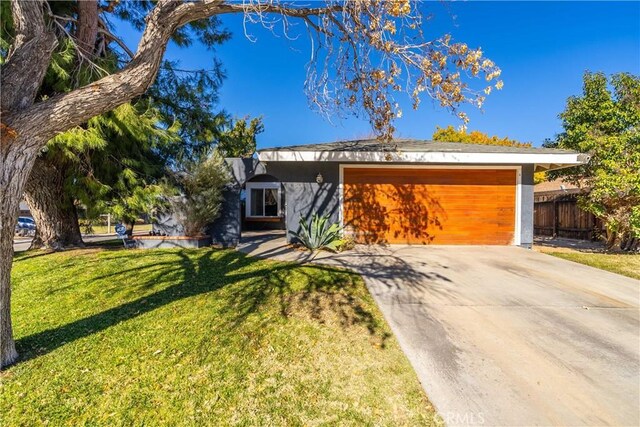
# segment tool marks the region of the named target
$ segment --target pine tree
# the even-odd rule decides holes
[[[77,206],[82,203],[90,219],[108,211],[129,225],[129,231],[140,214],[149,211],[167,184],[160,181],[167,167],[179,168],[181,163],[205,156],[233,124],[225,112],[213,112],[218,100],[217,91],[224,75],[218,62],[214,62],[211,70],[181,71],[178,63],[165,61],[154,85],[143,98],[97,117],[85,124],[55,137],[39,155],[26,187],[25,198],[36,221],[37,231],[31,247],[59,249],[83,245],[78,222]],[[123,52],[118,53],[116,43],[104,34],[86,30],[94,24],[106,28],[102,15],[110,12],[103,9],[87,14],[92,2],[49,2],[52,13],[76,16],[76,22],[67,24],[65,31],[75,34],[76,45],[63,32],[39,93],[42,98],[81,86],[99,78],[106,72],[114,72],[122,60]],[[228,33],[218,30],[219,24],[216,18],[194,23],[173,35],[174,42],[186,47],[196,39],[211,47],[228,39]],[[144,12],[150,5],[133,1],[114,10],[119,17],[138,25],[139,12]],[[12,31],[11,14],[5,12],[2,16],[2,46],[8,46]]]

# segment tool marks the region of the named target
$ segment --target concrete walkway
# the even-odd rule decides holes
[[[350,268],[360,273],[412,364],[428,395],[448,425],[640,425],[640,281],[516,247],[444,246],[361,246],[350,252],[335,255],[322,253],[311,260],[306,253],[288,248],[281,234],[256,233],[245,236],[239,250],[255,256],[302,262],[314,262]]]

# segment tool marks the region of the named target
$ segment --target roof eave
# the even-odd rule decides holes
[[[384,152],[378,151],[374,152],[354,151],[305,151],[263,150],[258,153],[258,157],[262,162],[277,161],[330,161],[348,163],[414,163],[437,164],[534,164],[536,171],[543,171],[560,169],[588,163],[589,158],[586,154],[574,153],[512,153],[444,152]]]

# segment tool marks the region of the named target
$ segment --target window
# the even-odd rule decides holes
[[[268,183],[260,182],[258,183],[247,183],[246,187],[247,191],[246,216],[249,217],[276,217],[280,216],[280,184],[270,182]]]

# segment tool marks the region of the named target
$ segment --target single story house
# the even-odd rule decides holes
[[[570,167],[588,162],[588,156],[573,151],[543,148],[528,148],[401,139],[386,143],[376,140],[362,140],[261,149],[254,159],[226,159],[233,174],[233,184],[226,190],[221,216],[209,229],[214,244],[232,246],[237,244],[244,228],[279,228],[286,230],[288,240],[293,240],[301,218],[309,219],[315,213],[330,216],[332,221],[339,223],[359,243],[511,245],[531,247],[533,240],[534,172]]]
[[[582,190],[574,184],[558,178],[554,180],[541,182],[534,186],[534,202],[543,202],[564,196],[574,196],[579,194]]]
[[[28,204],[23,200],[21,200],[19,204],[19,216],[28,217],[32,217]]]

